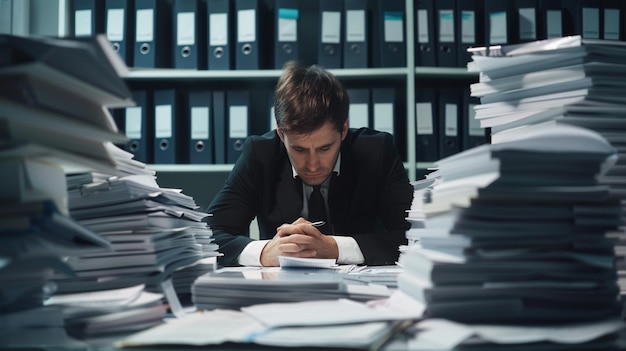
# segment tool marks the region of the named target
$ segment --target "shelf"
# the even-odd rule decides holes
[[[149,164],[145,167],[156,172],[157,172],[157,177],[159,172],[166,173],[171,173],[182,172],[186,173],[191,172],[229,172],[233,169],[233,164]]]
[[[184,172],[182,173],[193,172],[230,172],[234,165],[232,164],[149,164],[145,167],[156,172],[169,173]],[[425,163],[419,162],[415,164],[417,169],[426,169],[434,167],[435,163]],[[407,171],[410,167],[408,162],[404,162],[404,166]]]
[[[201,70],[179,69],[167,69],[129,68],[129,74],[125,78],[128,80],[202,80],[210,79],[225,80],[244,80],[248,81],[252,79],[264,80],[268,79],[277,80],[283,70]],[[397,68],[375,68],[353,69],[331,69],[330,71],[338,77],[343,78],[369,79],[376,78],[405,78],[409,72],[409,69],[405,67]]]
[[[451,67],[415,67],[415,75],[421,78],[453,78],[457,79],[478,78],[478,72],[470,72],[465,68],[461,67],[457,68]]]

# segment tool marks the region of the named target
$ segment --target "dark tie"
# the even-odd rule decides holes
[[[313,190],[310,196],[309,201],[309,221],[314,222],[319,221],[323,221],[327,222],[326,216],[326,212],[324,199],[320,189],[321,185],[316,185],[318,186],[313,186]],[[329,227],[328,223],[318,228],[322,233],[327,233]]]

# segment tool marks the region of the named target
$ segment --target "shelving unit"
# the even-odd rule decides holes
[[[419,82],[427,80],[440,79],[466,81],[476,78],[477,74],[462,68],[432,67],[416,67],[413,53],[415,49],[414,22],[414,7],[413,0],[406,0],[405,34],[407,57],[407,67],[391,68],[337,69],[330,69],[330,71],[342,80],[348,80],[353,81],[379,79],[391,80],[395,79],[404,81],[406,95],[405,100],[407,104],[404,108],[406,121],[406,159],[405,165],[410,179],[415,180],[418,176],[418,169],[431,166],[427,164],[420,164],[416,163],[415,142],[415,93]],[[274,69],[258,70],[239,70],[221,71],[199,70],[161,69],[131,69],[126,80],[131,84],[140,84],[148,82],[206,82],[257,82],[273,84],[281,74],[281,70]],[[232,165],[196,165],[178,164],[176,165],[150,165],[151,168],[158,172],[179,173],[183,174],[189,172],[228,172],[232,169]]]
[[[422,176],[417,173],[430,165],[416,162],[415,94],[421,83],[428,84],[434,81],[447,81],[459,86],[477,78],[477,74],[462,68],[426,67],[416,67],[414,55],[415,47],[415,15],[414,0],[405,0],[405,37],[407,57],[407,67],[394,68],[330,69],[333,73],[343,81],[348,81],[355,85],[364,81],[370,84],[386,84],[400,87],[407,94],[399,100],[407,106],[401,106],[405,120],[402,125],[406,127],[406,145],[405,166],[410,179],[415,180]],[[130,68],[126,80],[130,86],[163,85],[171,84],[175,86],[184,85],[224,84],[226,85],[238,84],[268,87],[273,86],[280,75],[281,69],[215,71],[207,70],[157,69]],[[38,22],[34,27],[32,34],[38,34],[64,36],[70,33],[69,23],[71,0],[31,0],[31,11],[36,14]],[[149,168],[157,172],[160,179],[165,178],[178,182],[177,187],[188,187],[189,177],[184,176],[198,177],[202,174],[214,173],[219,179],[227,177],[233,165],[214,164],[208,165],[180,164],[171,165],[149,164]],[[45,19],[41,14],[46,12],[57,14]],[[199,188],[199,184],[190,184]],[[221,187],[221,183],[215,186]]]

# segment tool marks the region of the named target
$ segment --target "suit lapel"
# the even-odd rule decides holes
[[[281,168],[275,194],[277,202],[278,215],[282,221],[296,220],[299,217],[302,210],[302,205],[303,201],[302,196],[302,187],[300,178],[294,180],[291,165],[286,157]]]
[[[330,185],[328,202],[330,207],[331,219],[334,224],[334,228],[344,228],[343,219],[346,218],[348,209],[352,199],[353,190],[354,168],[352,162],[347,152],[342,152],[341,160],[340,173],[339,175],[333,174]]]

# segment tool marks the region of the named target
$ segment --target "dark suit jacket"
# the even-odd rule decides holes
[[[405,232],[410,226],[405,219],[413,198],[413,190],[390,134],[363,128],[358,130],[350,129],[341,146],[341,166],[339,175],[333,174],[330,184],[328,200],[334,235],[347,235],[353,237],[359,244],[367,265],[394,264],[398,257],[398,247],[406,242]],[[237,259],[244,247],[252,240],[249,236],[249,225],[256,215],[261,239],[270,239],[275,235],[277,227],[285,223],[290,223],[299,218],[303,203],[301,179],[292,177],[292,168],[285,149],[276,132],[272,131],[262,136],[251,136],[245,142],[242,154],[236,163],[223,188],[213,200],[208,209],[213,216],[207,219],[220,252],[225,255],[217,261],[224,266],[237,265]]]

